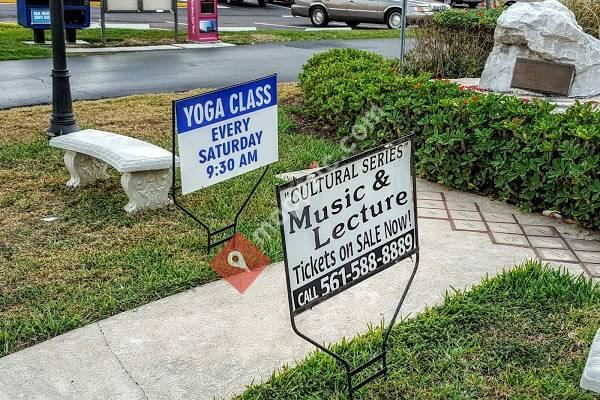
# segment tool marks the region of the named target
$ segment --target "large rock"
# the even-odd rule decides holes
[[[488,58],[480,82],[481,87],[494,91],[509,92],[515,63],[517,57],[560,62],[575,65],[576,75],[570,93],[571,98],[600,95],[600,40],[584,32],[577,23],[574,14],[561,3],[555,0],[546,0],[538,2],[519,2],[510,7],[499,17],[495,33],[495,44],[493,50]]]

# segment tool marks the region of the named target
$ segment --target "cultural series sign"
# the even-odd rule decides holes
[[[188,98],[176,101],[174,107],[180,162],[182,191],[184,195],[267,165],[278,160],[277,83],[275,75]]]
[[[402,139],[351,158],[331,167],[278,187],[278,197],[291,314],[297,314],[410,256],[418,250],[412,164],[412,140]]]

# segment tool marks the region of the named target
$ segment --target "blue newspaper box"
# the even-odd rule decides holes
[[[34,34],[34,41],[37,43],[44,43],[44,29],[50,29],[50,21],[49,0],[17,0],[17,18],[19,25],[33,30]],[[89,0],[64,0],[64,16],[67,42],[76,42],[76,30],[86,28],[90,26],[90,18],[91,12]]]

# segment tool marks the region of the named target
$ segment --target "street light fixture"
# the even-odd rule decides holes
[[[53,58],[52,83],[52,114],[50,120],[50,125],[48,131],[48,136],[53,137],[71,133],[80,130],[73,112],[73,108],[69,78],[70,74],[67,66],[65,36],[64,9],[63,0],[49,0],[50,10]]]

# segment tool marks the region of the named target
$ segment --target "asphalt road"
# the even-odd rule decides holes
[[[274,43],[221,48],[156,51],[75,57],[69,58],[69,66],[72,75],[71,82],[73,99],[92,99],[121,96],[133,94],[189,90],[197,88],[216,88],[271,74],[277,73],[281,82],[295,81],[302,66],[311,55],[332,48],[355,48],[373,51],[388,57],[397,57],[399,53],[399,40],[371,40],[296,42]],[[51,99],[51,80],[50,73],[53,62],[49,59],[0,62],[0,109],[21,106],[50,103]]]
[[[246,0],[242,3],[230,5],[219,4],[219,27],[239,27],[254,28],[258,30],[267,29],[278,29],[301,30],[312,27],[309,18],[292,17],[289,7],[281,3],[268,4],[264,7],[259,7],[256,0]],[[129,24],[148,25],[152,28],[173,29],[173,18],[171,14],[137,14],[133,13],[117,14],[107,14],[107,24]],[[16,22],[16,4],[0,4],[0,22]],[[178,9],[180,29],[187,28],[187,11],[184,7]],[[93,6],[91,20],[93,25],[100,25],[100,9]],[[386,25],[368,24],[361,24],[361,27],[368,27],[384,29]],[[329,27],[347,27],[344,23],[332,22]]]

